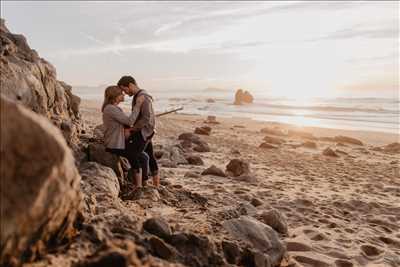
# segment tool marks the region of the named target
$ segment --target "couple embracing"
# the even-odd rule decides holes
[[[154,186],[158,187],[160,183],[157,161],[154,156],[152,138],[155,132],[155,116],[152,103],[154,99],[144,90],[139,88],[135,80],[132,76],[123,76],[118,82],[117,86],[110,86],[106,88],[104,95],[104,100],[102,108],[104,130],[104,141],[107,151],[113,154],[127,158],[131,166],[131,168],[128,173],[133,178],[134,186],[134,190],[141,188],[144,182],[151,177]],[[131,114],[127,115],[118,105],[124,101],[124,93],[133,97]]]

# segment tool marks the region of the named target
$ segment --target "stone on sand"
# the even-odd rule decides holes
[[[230,235],[235,238],[245,242],[251,245],[255,249],[260,252],[267,255],[270,259],[272,266],[278,266],[281,261],[283,257],[285,252],[285,248],[276,232],[270,226],[266,225],[259,221],[253,218],[246,216],[241,216],[240,218],[228,220],[223,223],[223,227],[227,230]]]
[[[232,159],[228,164],[226,167],[226,173],[232,176],[236,177],[241,175],[250,173],[250,167],[249,163],[245,162],[244,160],[238,159]]]
[[[339,135],[334,137],[334,141],[338,142],[351,144],[355,145],[359,145],[361,146],[363,145],[362,141],[358,140],[358,139],[346,136],[343,136]]]
[[[259,148],[268,149],[276,149],[279,147],[270,144],[266,142],[265,142],[261,144],[260,144]]]
[[[208,168],[201,173],[203,175],[211,175],[223,177],[226,177],[226,174],[219,168],[214,165],[212,165],[212,166]]]
[[[195,134],[204,135],[210,135],[211,131],[211,128],[207,126],[203,126],[201,127],[196,127],[194,132]]]
[[[273,209],[268,211],[264,212],[260,215],[260,221],[261,221],[266,224],[273,228],[273,229],[279,233],[287,235],[288,233],[288,228],[286,219],[280,212],[275,209]]]
[[[339,157],[339,155],[329,147],[327,147],[327,148],[323,150],[322,154],[326,156],[333,157]]]
[[[204,165],[204,163],[200,156],[194,155],[188,155],[187,154],[186,159],[188,163],[188,164],[192,165],[196,165],[201,166],[199,165]]]
[[[150,233],[159,237],[163,239],[168,239],[172,233],[171,229],[168,223],[164,218],[160,217],[152,217],[154,218],[147,219],[143,224],[143,229]]]
[[[280,145],[286,142],[285,141],[284,139],[271,136],[265,136],[263,139],[266,143],[278,145]]]

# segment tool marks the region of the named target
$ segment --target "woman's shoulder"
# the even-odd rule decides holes
[[[110,112],[121,111],[123,110],[119,107],[115,105],[111,104],[107,104],[104,108],[103,112]]]

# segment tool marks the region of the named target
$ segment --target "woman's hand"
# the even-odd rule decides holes
[[[124,133],[125,139],[128,139],[130,137],[132,128],[124,128]]]

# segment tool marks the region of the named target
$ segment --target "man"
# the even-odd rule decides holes
[[[144,151],[148,154],[149,158],[149,165],[154,187],[158,187],[160,183],[160,180],[158,172],[158,166],[156,160],[154,156],[153,147],[151,140],[155,132],[155,115],[154,110],[152,104],[153,100],[151,96],[144,90],[139,88],[135,80],[132,76],[123,76],[119,80],[117,85],[127,94],[130,96],[133,96],[132,109],[139,98],[143,98],[143,104],[142,104],[138,118],[134,124],[133,128],[130,129],[131,133],[130,137],[133,141],[133,149],[139,153]]]

